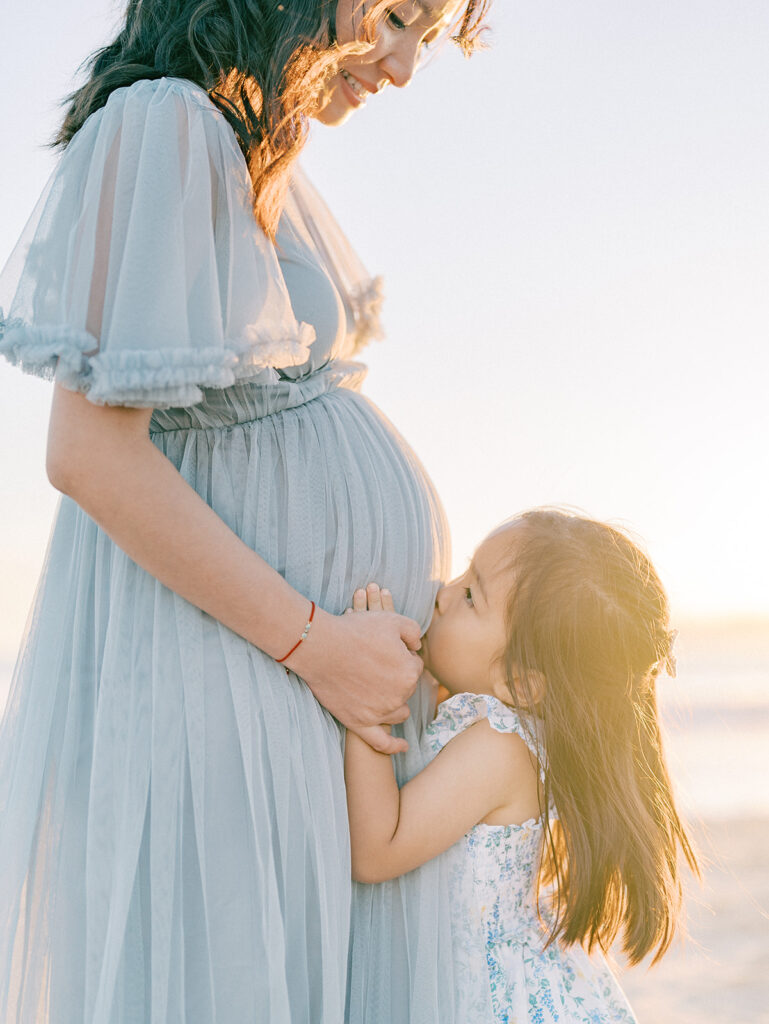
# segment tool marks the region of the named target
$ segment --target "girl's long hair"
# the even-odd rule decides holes
[[[620,530],[561,510],[530,511],[519,518],[514,541],[514,581],[507,608],[508,641],[504,656],[508,683],[516,705],[535,709],[543,722],[542,762],[546,767],[542,807],[546,839],[540,883],[551,895],[551,940],[605,949],[621,934],[623,949],[633,964],[655,949],[654,963],[668,949],[682,905],[681,856],[698,875],[697,859],[676,807],[664,757],[657,705],[656,680],[661,670],[675,674],[667,597],[649,558]],[[557,821],[548,812],[552,804],[557,810]]]
[[[274,239],[291,165],[306,140],[308,117],[316,110],[324,82],[333,74],[340,59],[349,53],[364,52],[373,42],[377,23],[387,9],[388,0],[359,5],[359,42],[342,47],[335,46],[336,0],[129,0],[122,28],[113,42],[93,54],[86,64],[89,79],[66,99],[66,116],[52,144],[65,147],[91,114],[105,105],[112,91],[140,80],[167,76],[187,79],[203,87],[232,126],[245,157],[253,184],[255,216],[268,235]],[[476,47],[489,0],[468,0],[456,23],[453,39],[467,55]]]

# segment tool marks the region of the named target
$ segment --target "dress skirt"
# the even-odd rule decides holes
[[[449,936],[440,859],[400,880],[378,886],[357,886],[353,908],[342,756],[343,732],[302,681],[233,632],[168,589],[132,561],[73,501],[64,496],[59,507],[0,733],[0,1018],[8,1024],[305,1024],[447,1022]],[[332,614],[344,612],[354,589],[373,579],[392,590],[397,609],[426,626],[448,555],[443,515],[430,483],[412,452],[377,409],[356,391],[355,371],[330,368],[302,382],[205,390],[202,404],[153,412],[151,439],[234,532],[304,594]],[[421,768],[417,735],[432,711],[425,685],[412,700],[412,718],[403,726],[412,749],[397,765],[402,779]]]

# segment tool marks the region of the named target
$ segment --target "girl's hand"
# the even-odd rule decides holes
[[[372,583],[368,591],[356,591],[352,608],[343,616],[333,616],[318,609],[309,635],[285,664],[304,679],[316,697],[340,722],[379,752],[389,754],[405,751],[409,748],[405,740],[391,736],[383,725],[401,722],[410,717],[407,701],[414,691],[422,671],[422,661],[414,652],[420,647],[420,629],[417,622],[395,613],[391,595]],[[352,613],[368,610],[374,614],[361,615]]]
[[[372,611],[370,612],[381,611],[394,612],[394,605],[391,593],[386,589],[382,589],[375,583],[369,583],[367,587],[356,590],[353,596],[353,604],[351,609],[347,609],[347,614],[353,612]]]
[[[394,611],[394,606],[392,596],[389,590],[382,589],[375,583],[370,583],[366,589],[358,589],[353,596],[353,609],[348,609],[348,613],[352,611]],[[423,670],[423,677],[430,685],[435,705],[439,704],[451,696],[450,691],[436,680],[428,671]]]
[[[395,612],[394,603],[390,591],[380,589],[377,583],[370,583],[367,587],[356,590],[353,596],[353,607],[346,610],[346,615],[354,612],[369,611],[373,612],[382,611]],[[362,730],[357,730],[356,734],[375,750],[384,753],[393,753],[392,749],[388,744],[388,749],[382,749],[382,730],[391,738],[391,728],[389,724],[384,723]],[[401,744],[401,750],[408,750],[408,745],[405,740],[394,740]]]

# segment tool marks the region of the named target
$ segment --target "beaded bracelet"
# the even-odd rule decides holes
[[[290,649],[288,653],[281,658],[275,660],[280,664],[286,661],[296,650],[307,637],[309,633],[314,617],[316,606],[314,601],[311,601],[311,610],[308,621],[297,643]]]

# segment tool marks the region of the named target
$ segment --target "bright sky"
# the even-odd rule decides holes
[[[522,507],[562,501],[625,524],[646,541],[680,615],[769,614],[768,432],[769,216],[769,63],[769,4],[764,0],[496,0],[490,51],[467,62],[448,50],[402,92],[387,89],[341,129],[316,129],[303,162],[370,267],[386,277],[388,341],[369,352],[368,392],[411,442],[439,488],[454,532],[455,566],[459,569],[488,529]],[[69,90],[77,63],[110,35],[119,15],[102,0],[82,0],[76,5],[33,0],[0,13],[3,59],[0,63],[0,262],[5,260],[53,166],[54,157],[41,146],[57,124],[56,100]],[[49,385],[23,377],[4,363],[0,369],[0,504],[4,516],[0,547],[0,659],[13,657],[41,561],[56,498],[43,473]]]

